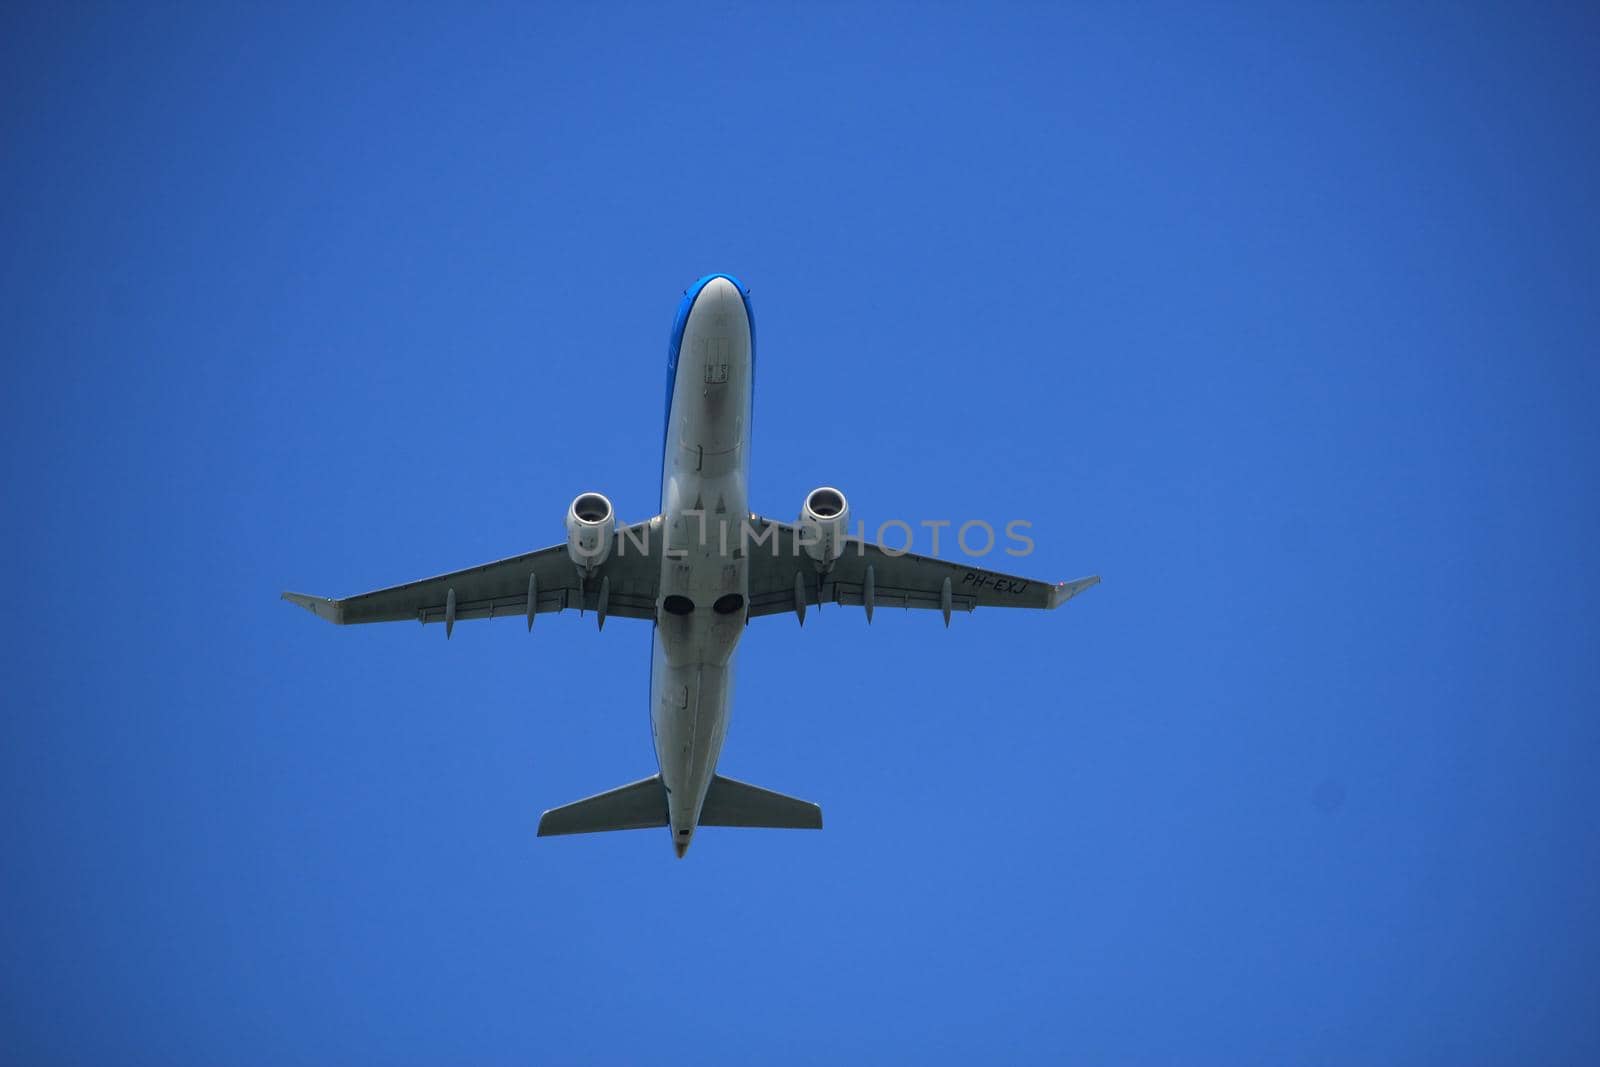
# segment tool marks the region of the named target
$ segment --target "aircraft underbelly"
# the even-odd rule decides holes
[[[744,629],[749,577],[741,549],[741,526],[748,517],[747,472],[752,369],[750,326],[741,294],[730,282],[715,278],[697,296],[685,326],[667,419],[662,494],[666,541],[653,647],[651,710],[656,752],[668,798],[671,831],[681,850],[691,838],[726,735],[733,676],[733,656]]]

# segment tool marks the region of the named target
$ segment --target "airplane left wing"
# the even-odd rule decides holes
[[[285,591],[281,597],[337,624],[414,620],[424,623],[448,622],[447,630],[460,620],[501,617],[526,617],[531,628],[533,614],[576,608],[611,616],[653,620],[660,573],[661,524],[658,518],[618,529],[614,546],[605,560],[586,579],[569,557],[565,544],[360,595],[335,599]]]
[[[1053,609],[1101,581],[1098,575],[1069,582],[1047,583],[908,552],[896,553],[857,538],[846,538],[842,555],[824,572],[803,552],[797,525],[752,517],[752,536],[747,546],[750,596],[749,613],[752,617],[791,612],[803,619],[805,605],[827,603],[866,606],[869,620],[874,607],[898,607],[943,610],[947,625],[950,613],[984,607]]]

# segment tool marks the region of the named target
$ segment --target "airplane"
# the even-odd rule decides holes
[[[704,275],[685,293],[674,320],[668,349],[660,514],[641,523],[618,525],[611,501],[599,492],[581,492],[567,508],[565,544],[340,600],[285,591],[282,597],[337,625],[406,620],[443,625],[447,640],[460,620],[521,616],[532,633],[536,615],[570,609],[593,612],[601,629],[611,616],[649,621],[654,627],[650,689],[651,723],[659,773],[542,813],[537,836],[666,827],[681,860],[699,826],[821,829],[821,806],[717,774],[729,717],[736,648],[750,619],[792,613],[803,627],[807,607],[826,603],[862,607],[869,625],[876,605],[941,610],[947,628],[953,612],[985,607],[1053,609],[1100,581],[1098,576],[1050,584],[884,547],[849,533],[850,506],[840,490],[827,485],[808,492],[794,524],[764,518],[748,511],[748,467],[755,360],[755,330],[749,290],[730,274]]]

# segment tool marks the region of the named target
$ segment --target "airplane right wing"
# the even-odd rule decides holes
[[[614,547],[592,575],[585,578],[570,558],[565,544],[340,600],[285,591],[281,597],[337,625],[412,620],[424,623],[447,623],[447,634],[457,620],[525,616],[531,629],[534,614],[577,608],[620,617],[653,620],[660,577],[661,524],[658,518],[617,529]]]
[[[895,553],[855,538],[846,539],[842,556],[824,573],[800,547],[798,526],[756,517],[747,548],[751,617],[793,612],[803,620],[805,605],[827,603],[866,606],[870,617],[873,606],[943,610],[947,624],[951,612],[986,607],[1053,609],[1101,581],[1096,575],[1070,582],[1048,583],[912,553]]]

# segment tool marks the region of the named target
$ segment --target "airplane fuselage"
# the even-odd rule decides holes
[[[680,857],[690,843],[723,746],[729,719],[736,649],[745,626],[749,573],[740,530],[748,514],[748,463],[753,383],[754,333],[748,301],[740,285],[725,275],[704,278],[686,294],[675,323],[669,355],[668,392],[662,470],[661,512],[665,537],[651,675],[652,730],[661,777],[667,791],[670,831]]]

